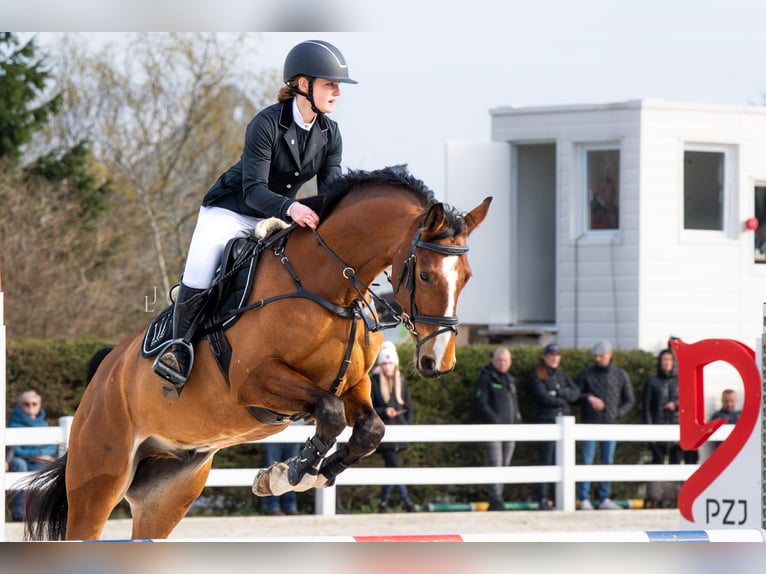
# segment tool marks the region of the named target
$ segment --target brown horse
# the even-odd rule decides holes
[[[385,427],[371,406],[369,373],[383,337],[376,327],[377,313],[367,286],[389,266],[400,318],[416,343],[415,366],[424,377],[435,377],[454,369],[457,298],[471,273],[466,255],[468,235],[486,218],[491,197],[465,215],[435,200],[432,191],[400,167],[367,172],[349,172],[319,199],[321,223],[316,231],[296,227],[282,246],[262,253],[255,274],[250,310],[226,331],[233,351],[227,378],[219,367],[206,339],[197,343],[194,369],[178,402],[169,403],[161,398],[161,380],[152,370],[152,361],[141,356],[142,332],[133,333],[106,356],[85,391],[73,420],[68,454],[34,477],[29,487],[26,533],[27,539],[97,539],[113,508],[125,497],[131,506],[133,539],[166,538],[203,490],[215,453],[221,448],[261,439],[283,430],[295,417],[308,416],[316,420],[315,435],[306,442],[300,456],[259,471],[252,490],[260,496],[331,486],[337,474],[378,447]],[[326,458],[327,452],[347,425],[354,429],[349,440]],[[279,415],[277,424],[268,424],[251,415],[251,407]],[[297,290],[300,296],[280,298]]]

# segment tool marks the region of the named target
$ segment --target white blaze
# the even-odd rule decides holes
[[[456,315],[457,285],[459,275],[458,272],[458,256],[445,256],[442,262],[442,273],[446,281],[448,290],[447,297],[447,303],[443,315],[449,317]],[[452,335],[452,331],[446,331],[434,338],[433,350],[435,354],[435,363],[440,370],[448,344]]]

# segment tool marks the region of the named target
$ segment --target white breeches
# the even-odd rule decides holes
[[[186,286],[198,289],[205,289],[211,286],[224,249],[228,241],[233,238],[245,236],[253,229],[261,219],[236,213],[229,210],[217,207],[203,207],[199,211],[198,218],[189,249],[185,268],[182,280]]]

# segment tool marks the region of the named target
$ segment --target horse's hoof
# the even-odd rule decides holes
[[[270,496],[273,494],[270,487],[269,480],[269,469],[261,469],[257,473],[252,486],[252,492],[257,496]]]

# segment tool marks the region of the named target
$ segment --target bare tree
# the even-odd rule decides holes
[[[149,244],[135,240],[148,271],[166,292],[178,277],[200,202],[207,188],[241,153],[245,126],[254,113],[274,99],[278,86],[276,70],[268,69],[258,72],[242,67],[248,53],[255,51],[254,37],[208,34],[155,34],[143,33],[101,46],[97,53],[87,52],[78,38],[67,37],[65,44],[68,48],[61,60],[61,78],[66,80],[65,103],[72,114],[67,126],[69,134],[85,128],[98,154],[117,180],[117,193],[127,205],[136,208],[128,217],[131,235],[147,237]]]
[[[279,86],[277,70],[245,65],[256,51],[258,37],[208,34],[132,34],[95,43],[81,34],[60,36],[51,52],[51,65],[62,95],[61,111],[27,151],[36,155],[88,140],[99,176],[112,178],[115,190],[105,211],[84,228],[76,196],[66,182],[48,186],[19,174],[0,173],[0,193],[4,222],[0,227],[0,268],[6,293],[7,319],[10,337],[96,337],[116,339],[146,323],[149,314],[162,308],[164,294],[179,276],[202,196],[223,170],[240,158],[246,125],[257,110],[274,101]]]

